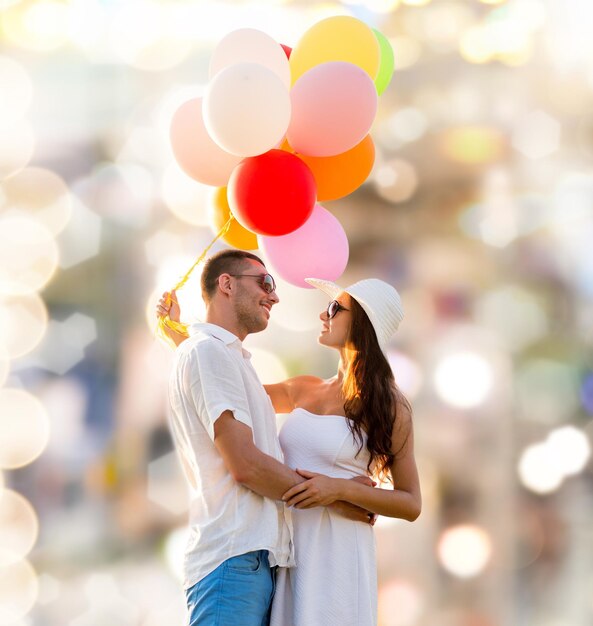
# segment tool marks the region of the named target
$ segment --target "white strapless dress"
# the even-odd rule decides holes
[[[295,568],[278,568],[276,590],[272,607],[271,626],[375,626],[377,622],[377,580],[374,532],[369,524],[347,520],[325,507],[301,510],[292,508],[296,564]],[[280,430],[280,441],[286,464],[292,468],[306,469],[333,477],[349,479],[358,475],[367,475],[368,452],[364,446],[357,458],[358,444],[354,441],[345,417],[337,415],[316,415],[298,407],[290,414]]]

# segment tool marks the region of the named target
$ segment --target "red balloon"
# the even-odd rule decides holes
[[[290,56],[292,52],[292,48],[284,44],[280,44],[284,51],[288,59],[290,59]]]
[[[232,213],[242,226],[253,232],[268,236],[281,236],[292,232],[304,224],[312,213],[316,199],[316,185],[314,175],[306,164],[296,156],[281,150],[274,149],[260,155],[243,159],[235,168],[230,177],[227,189],[227,197]]]

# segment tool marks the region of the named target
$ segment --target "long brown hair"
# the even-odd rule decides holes
[[[355,439],[360,445],[358,452],[363,448],[363,431],[367,436],[366,447],[370,455],[367,468],[370,473],[374,465],[376,474],[381,480],[389,479],[391,466],[407,440],[407,436],[399,450],[394,454],[392,447],[393,428],[398,423],[398,410],[402,404],[405,410],[411,411],[409,402],[397,387],[391,367],[379,345],[375,331],[365,311],[355,299],[351,297],[351,307],[352,319],[346,346],[348,357],[342,390],[345,399],[344,406],[350,429]]]

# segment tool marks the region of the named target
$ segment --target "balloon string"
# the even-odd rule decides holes
[[[231,214],[228,220],[210,243],[202,252],[197,259],[172,290],[175,291],[179,290],[186,284],[195,268],[201,263],[217,240],[227,234],[235,217]],[[181,335],[188,336],[188,324],[172,320],[168,316],[159,317],[156,331],[156,335],[174,347],[176,347],[175,343],[166,331],[166,326]],[[170,294],[169,294],[166,301],[167,306],[171,304],[172,300]]]

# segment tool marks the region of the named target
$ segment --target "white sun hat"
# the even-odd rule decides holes
[[[390,338],[394,335],[404,316],[402,302],[399,294],[395,288],[382,280],[373,278],[361,280],[347,287],[343,288],[333,282],[321,279],[310,278],[304,280],[309,284],[325,293],[333,300],[342,292],[346,292],[360,304],[366,313],[376,333],[380,347],[384,352]]]

